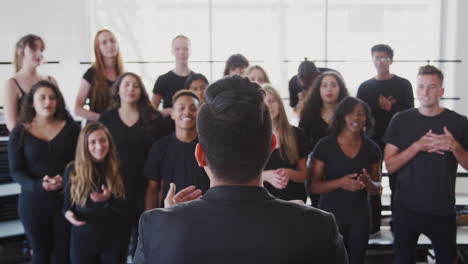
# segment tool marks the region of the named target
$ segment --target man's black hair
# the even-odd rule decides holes
[[[388,45],[384,44],[376,44],[378,45],[374,45],[371,49],[371,55],[373,55],[373,53],[377,51],[384,52],[389,56],[389,58],[393,60],[394,52],[392,48]]]
[[[226,182],[237,184],[244,184],[254,179],[260,175],[270,155],[272,128],[268,109],[263,101],[264,95],[257,84],[251,82],[246,78],[235,75],[218,80],[207,88],[205,96],[205,103],[199,110],[197,121],[197,128],[199,136],[199,141],[205,152],[208,165],[215,177]]]

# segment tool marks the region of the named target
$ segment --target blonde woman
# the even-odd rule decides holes
[[[87,125],[81,132],[78,139],[75,161],[68,166],[64,174],[65,181],[68,185],[65,189],[64,208],[66,219],[72,224],[71,235],[71,263],[125,263],[129,234],[128,207],[125,197],[125,191],[123,182],[120,172],[119,163],[116,150],[110,134],[106,127],[102,124],[93,122]]]
[[[76,115],[91,121],[95,121],[99,119],[99,115],[107,109],[110,103],[111,97],[111,87],[120,74],[124,72],[122,58],[117,40],[111,31],[104,29],[97,32],[94,41],[95,63],[85,73],[82,79],[76,100],[74,109]],[[87,99],[89,98],[88,109],[85,109]]]
[[[26,94],[30,91],[32,86],[36,83],[42,80],[47,80],[58,86],[54,78],[50,76],[43,75],[38,72],[38,68],[41,64],[43,60],[43,53],[45,49],[45,43],[38,35],[28,34],[30,35],[23,36],[17,43],[15,47],[14,59],[15,75],[6,82],[5,89],[5,95],[4,108],[6,125],[9,131],[13,130],[17,123],[17,120],[21,111],[21,103]]]
[[[301,200],[305,202],[307,197],[304,182],[307,178],[307,173],[306,160],[310,150],[308,142],[301,130],[290,125],[285,112],[281,98],[276,90],[271,85],[265,85],[261,87],[265,92],[264,102],[268,107],[272,123],[273,132],[277,139],[277,145],[272,153],[268,162],[262,174],[265,186],[272,195],[284,200]]]
[[[244,73],[244,76],[249,78],[250,81],[258,83],[260,85],[270,83],[270,80],[267,73],[266,72],[261,66],[257,65],[252,65],[247,68]]]

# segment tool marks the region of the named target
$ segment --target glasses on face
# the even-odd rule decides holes
[[[389,62],[392,60],[388,57],[374,57],[373,60],[375,62]]]

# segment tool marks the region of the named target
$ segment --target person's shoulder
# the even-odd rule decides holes
[[[269,201],[271,207],[273,207],[274,214],[276,210],[277,214],[288,215],[288,218],[296,218],[291,220],[299,224],[299,222],[308,223],[312,225],[312,229],[316,230],[316,227],[325,231],[331,231],[329,230],[324,230],[321,228],[333,228],[334,220],[332,214],[317,208],[301,204],[295,202],[278,199],[274,199]]]
[[[167,149],[168,145],[175,142],[175,134],[173,133],[170,134],[165,136],[161,138],[154,142],[152,148],[155,149]]]
[[[83,78],[87,79],[84,77],[90,77],[94,75],[96,71],[95,67],[93,66],[92,66],[88,68],[84,74],[83,77]]]
[[[336,136],[334,135],[328,135],[324,137],[319,140],[316,145],[317,147],[320,143],[320,145],[328,145],[332,143],[336,140]]]
[[[157,79],[161,81],[165,81],[174,77],[175,74],[172,71],[172,70],[169,71],[159,76],[158,77]]]
[[[468,120],[466,116],[456,112],[450,109],[445,108],[443,114],[445,116],[449,118],[449,119],[454,121],[460,124],[464,124],[464,123],[468,122]]]
[[[379,151],[380,153],[380,148],[379,146],[369,135],[365,134],[364,133],[363,138],[366,143],[371,149],[375,151]]]
[[[79,123],[72,118],[69,118],[65,120],[66,124],[65,122],[65,127],[71,130],[81,130],[80,123]]]
[[[374,86],[377,82],[377,80],[373,77],[365,81],[360,84],[358,89],[366,89],[366,88]]]
[[[28,132],[27,131],[23,124],[17,124],[10,133],[9,137],[11,141],[13,141],[17,140],[20,136],[22,134],[26,132]]]
[[[145,218],[147,222],[150,222],[154,219],[160,223],[163,222],[168,222],[166,221],[172,222],[176,219],[181,219],[181,216],[188,214],[192,214],[194,212],[193,209],[197,207],[199,203],[206,202],[201,199],[180,203],[168,208],[158,208],[146,211],[142,215],[142,219]]]
[[[401,120],[406,120],[411,119],[418,118],[418,109],[416,108],[410,108],[399,112],[394,115],[392,119],[400,121]]]
[[[105,123],[109,121],[110,120],[114,119],[116,116],[117,113],[118,115],[117,109],[110,109],[112,110],[108,110],[100,114],[99,118],[99,122]]]
[[[410,84],[410,81],[407,79],[402,77],[395,74],[394,75],[392,79],[392,80],[403,83],[408,84]]]

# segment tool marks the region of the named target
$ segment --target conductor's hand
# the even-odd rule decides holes
[[[104,185],[101,186],[102,192],[92,192],[90,195],[90,197],[92,201],[97,203],[98,202],[104,202],[108,200],[110,198],[111,194],[107,187]]]
[[[164,201],[164,207],[167,208],[183,202],[191,201],[197,199],[201,196],[202,192],[200,189],[196,189],[196,187],[192,185],[181,190],[176,194],[176,187],[174,183],[170,183],[170,187]]]
[[[67,210],[65,214],[65,218],[72,224],[75,226],[81,226],[86,224],[86,222],[84,221],[80,221],[77,219],[75,215],[71,210]]]

